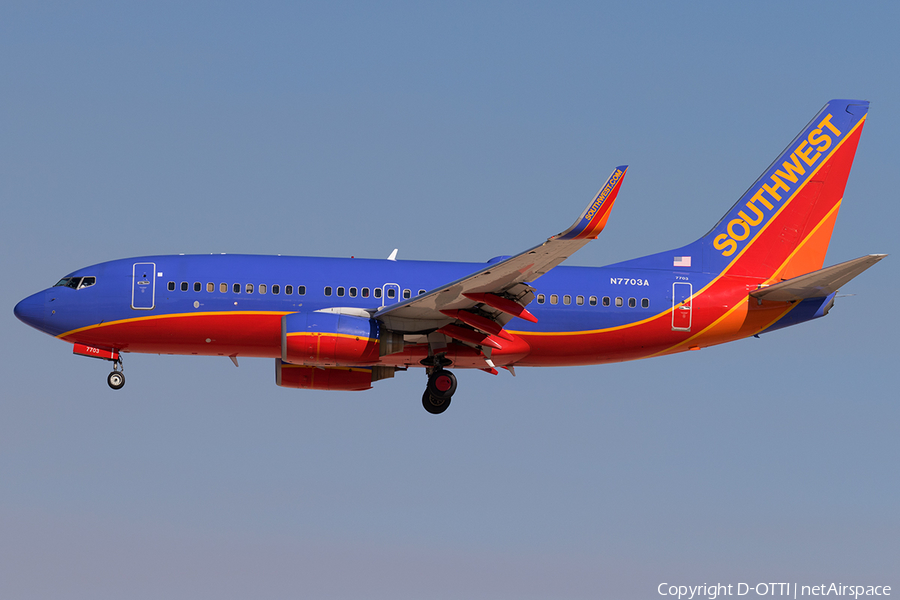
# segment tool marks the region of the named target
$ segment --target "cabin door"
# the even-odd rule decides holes
[[[673,302],[672,325],[672,330],[679,331],[690,331],[692,319],[692,284],[685,282],[677,282],[673,284],[673,291],[672,296]]]
[[[132,295],[131,308],[141,310],[149,310],[154,308],[155,304],[155,282],[156,278],[155,263],[135,263],[133,266],[132,289]]]

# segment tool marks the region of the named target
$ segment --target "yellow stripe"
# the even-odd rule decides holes
[[[793,201],[796,196],[815,175],[867,119],[865,114],[810,174],[806,180],[770,218],[729,264],[705,286],[691,296],[695,299],[726,275],[733,266],[740,258],[755,242],[784,209]],[[289,314],[294,311],[244,311],[226,312],[183,313],[133,318],[91,325],[66,332],[55,337],[60,339],[80,332],[96,328],[144,320],[161,319],[189,316],[254,315],[282,315]],[[531,336],[561,336],[584,335],[615,331],[638,326],[666,316],[673,311],[674,307],[652,317],[636,322],[604,329],[558,332],[529,332],[508,330],[511,334]],[[779,272],[837,208],[842,204],[841,198],[833,208],[813,230],[794,250],[788,258],[775,272]],[[724,319],[741,305],[733,307],[705,329],[684,341],[672,347],[673,348],[693,340]],[[287,335],[311,335],[301,331]],[[345,334],[329,334],[334,336],[357,337]],[[785,315],[781,316],[759,331],[763,330]],[[799,302],[795,303],[784,313],[786,314]]]
[[[104,322],[75,329],[56,336],[59,339],[78,333],[92,329],[135,322],[185,317],[204,316],[227,316],[250,315],[273,315],[282,316],[290,314],[294,311],[237,311],[229,312],[225,311],[215,312],[178,313],[172,314],[147,316]]]
[[[673,309],[670,308],[663,312],[639,321],[603,329],[575,331],[551,332],[531,332],[511,330],[505,330],[509,333],[517,335],[538,336],[561,336],[582,335],[616,331],[617,330],[637,326],[661,318],[671,313]],[[680,303],[679,306],[684,303]]]

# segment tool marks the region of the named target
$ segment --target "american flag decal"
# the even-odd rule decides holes
[[[674,259],[674,265],[672,266],[679,267],[691,267],[691,256],[675,256]]]

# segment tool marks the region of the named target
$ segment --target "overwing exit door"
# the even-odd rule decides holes
[[[397,302],[400,296],[400,285],[396,283],[385,283],[382,287],[382,306],[389,305]]]

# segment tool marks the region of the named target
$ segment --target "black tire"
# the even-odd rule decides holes
[[[434,372],[429,376],[427,386],[427,393],[439,399],[451,399],[457,388],[457,380],[454,374],[447,370],[439,370]]]
[[[451,402],[451,398],[436,398],[433,396],[426,390],[423,394],[422,403],[425,410],[431,414],[441,414],[448,408]]]
[[[125,383],[125,379],[124,374],[120,371],[113,371],[108,376],[107,380],[109,387],[115,390],[121,389]]]

